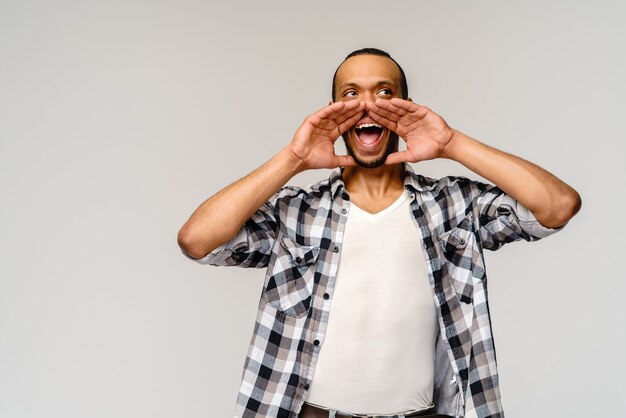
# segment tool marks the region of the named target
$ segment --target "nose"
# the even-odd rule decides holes
[[[372,104],[375,102],[376,98],[375,94],[371,92],[370,92],[362,94],[361,96],[362,100],[366,103],[366,105]]]
[[[360,99],[365,105],[364,111],[364,115],[362,116],[367,117],[369,114],[369,109],[374,105],[376,98],[373,94],[369,94],[367,95],[362,95]]]

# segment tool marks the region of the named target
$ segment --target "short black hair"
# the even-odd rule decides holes
[[[334,103],[336,98],[335,94],[336,80],[337,73],[342,64],[347,60],[352,57],[362,55],[371,55],[382,56],[388,58],[395,63],[399,70],[400,74],[400,78],[401,90],[402,98],[406,100],[408,97],[408,88],[405,74],[401,66],[392,58],[390,54],[385,51],[375,48],[361,48],[363,49],[356,50],[347,55],[345,59],[342,62],[337,68],[333,76],[331,97]]]

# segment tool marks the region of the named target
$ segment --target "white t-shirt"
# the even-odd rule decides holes
[[[433,403],[434,358],[436,335],[438,331],[437,316],[432,290],[429,283],[419,229],[411,215],[409,192],[404,190],[403,194],[392,204],[380,212],[371,214],[351,203],[347,221],[326,334],[323,339],[313,378],[305,401],[319,407],[357,414],[393,414],[408,413],[431,407]]]

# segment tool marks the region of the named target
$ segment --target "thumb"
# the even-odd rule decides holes
[[[415,162],[417,161],[412,161],[412,157],[408,150],[405,150],[401,151],[397,151],[392,153],[388,155],[385,161],[385,165],[389,165],[394,164],[405,162]]]
[[[335,157],[333,163],[334,167],[347,166],[352,166],[356,165],[356,162],[352,156],[348,155],[335,155]]]

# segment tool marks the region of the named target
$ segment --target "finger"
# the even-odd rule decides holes
[[[372,108],[384,109],[388,111],[392,112],[398,115],[403,116],[409,113],[413,112],[417,110],[417,108],[406,109],[402,107],[396,105],[389,100],[382,99],[378,99],[372,103]]]
[[[352,156],[346,155],[335,155],[334,163],[335,167],[344,166],[352,166],[356,165],[356,162]]]
[[[429,108],[416,104],[411,101],[404,100],[396,98],[392,98],[391,100],[377,99],[374,104],[372,111],[376,111],[381,112],[375,108],[381,109],[381,108],[398,115],[402,117],[406,116],[412,120],[419,120],[424,118],[430,110]]]
[[[343,124],[346,120],[351,119],[356,116],[358,118],[352,123],[354,124],[361,116],[366,105],[357,101],[351,101],[349,102],[339,102],[322,109],[311,117],[311,120],[314,125],[320,129],[326,130],[330,133],[339,135],[342,133],[339,126]]]
[[[388,100],[377,99],[376,104],[382,107],[397,109],[397,113],[403,112],[407,112],[404,114],[410,114],[415,116],[413,117],[417,120],[424,118],[430,110],[428,107],[417,104],[411,101],[394,98]]]
[[[321,119],[333,119],[343,113],[349,112],[361,106],[360,102],[355,100],[352,100],[344,102],[336,102],[321,109],[317,112],[313,114]]]
[[[385,165],[396,164],[404,162],[416,162],[414,161],[410,161],[413,159],[411,155],[408,151],[409,150],[402,150],[404,151],[400,151],[394,152],[388,155],[385,161]]]
[[[353,126],[361,119],[363,115],[363,111],[361,111],[357,113],[346,119],[338,125],[338,130],[340,136],[342,134],[348,130]]]
[[[337,125],[341,126],[347,120],[352,119],[355,115],[360,117],[363,113],[365,109],[365,103],[363,103],[356,108],[352,110],[347,111],[337,115],[333,119]]]
[[[406,112],[402,110],[403,114],[399,114],[394,108],[389,106],[385,107],[378,106],[372,102],[369,102],[367,107],[370,115],[375,114],[379,115],[387,119],[392,120],[396,122],[400,120],[401,118]]]
[[[416,103],[411,100],[405,100],[398,98],[391,98],[393,99],[387,100],[390,104],[394,106],[405,110],[408,112],[416,112],[421,108],[425,108],[425,106],[422,106]],[[385,100],[380,99],[381,102],[384,102]]]
[[[307,117],[307,120],[317,128],[329,132],[331,136],[338,133],[338,123],[340,123],[347,118],[363,112],[359,108],[363,107],[356,101],[351,101],[350,103],[346,102],[340,102],[334,103],[321,109],[315,113]],[[339,122],[335,119],[335,118],[339,118]]]
[[[392,131],[397,133],[396,130],[398,127],[398,123],[383,116],[370,112],[369,115],[374,121],[391,130]]]
[[[337,129],[341,132],[340,126],[343,126],[348,120],[352,120],[356,117],[357,119],[352,122],[352,124],[356,123],[362,116],[364,112],[366,107],[365,103],[360,102],[355,108],[351,109],[345,109],[342,111],[337,111],[332,115],[334,123],[337,125]]]

